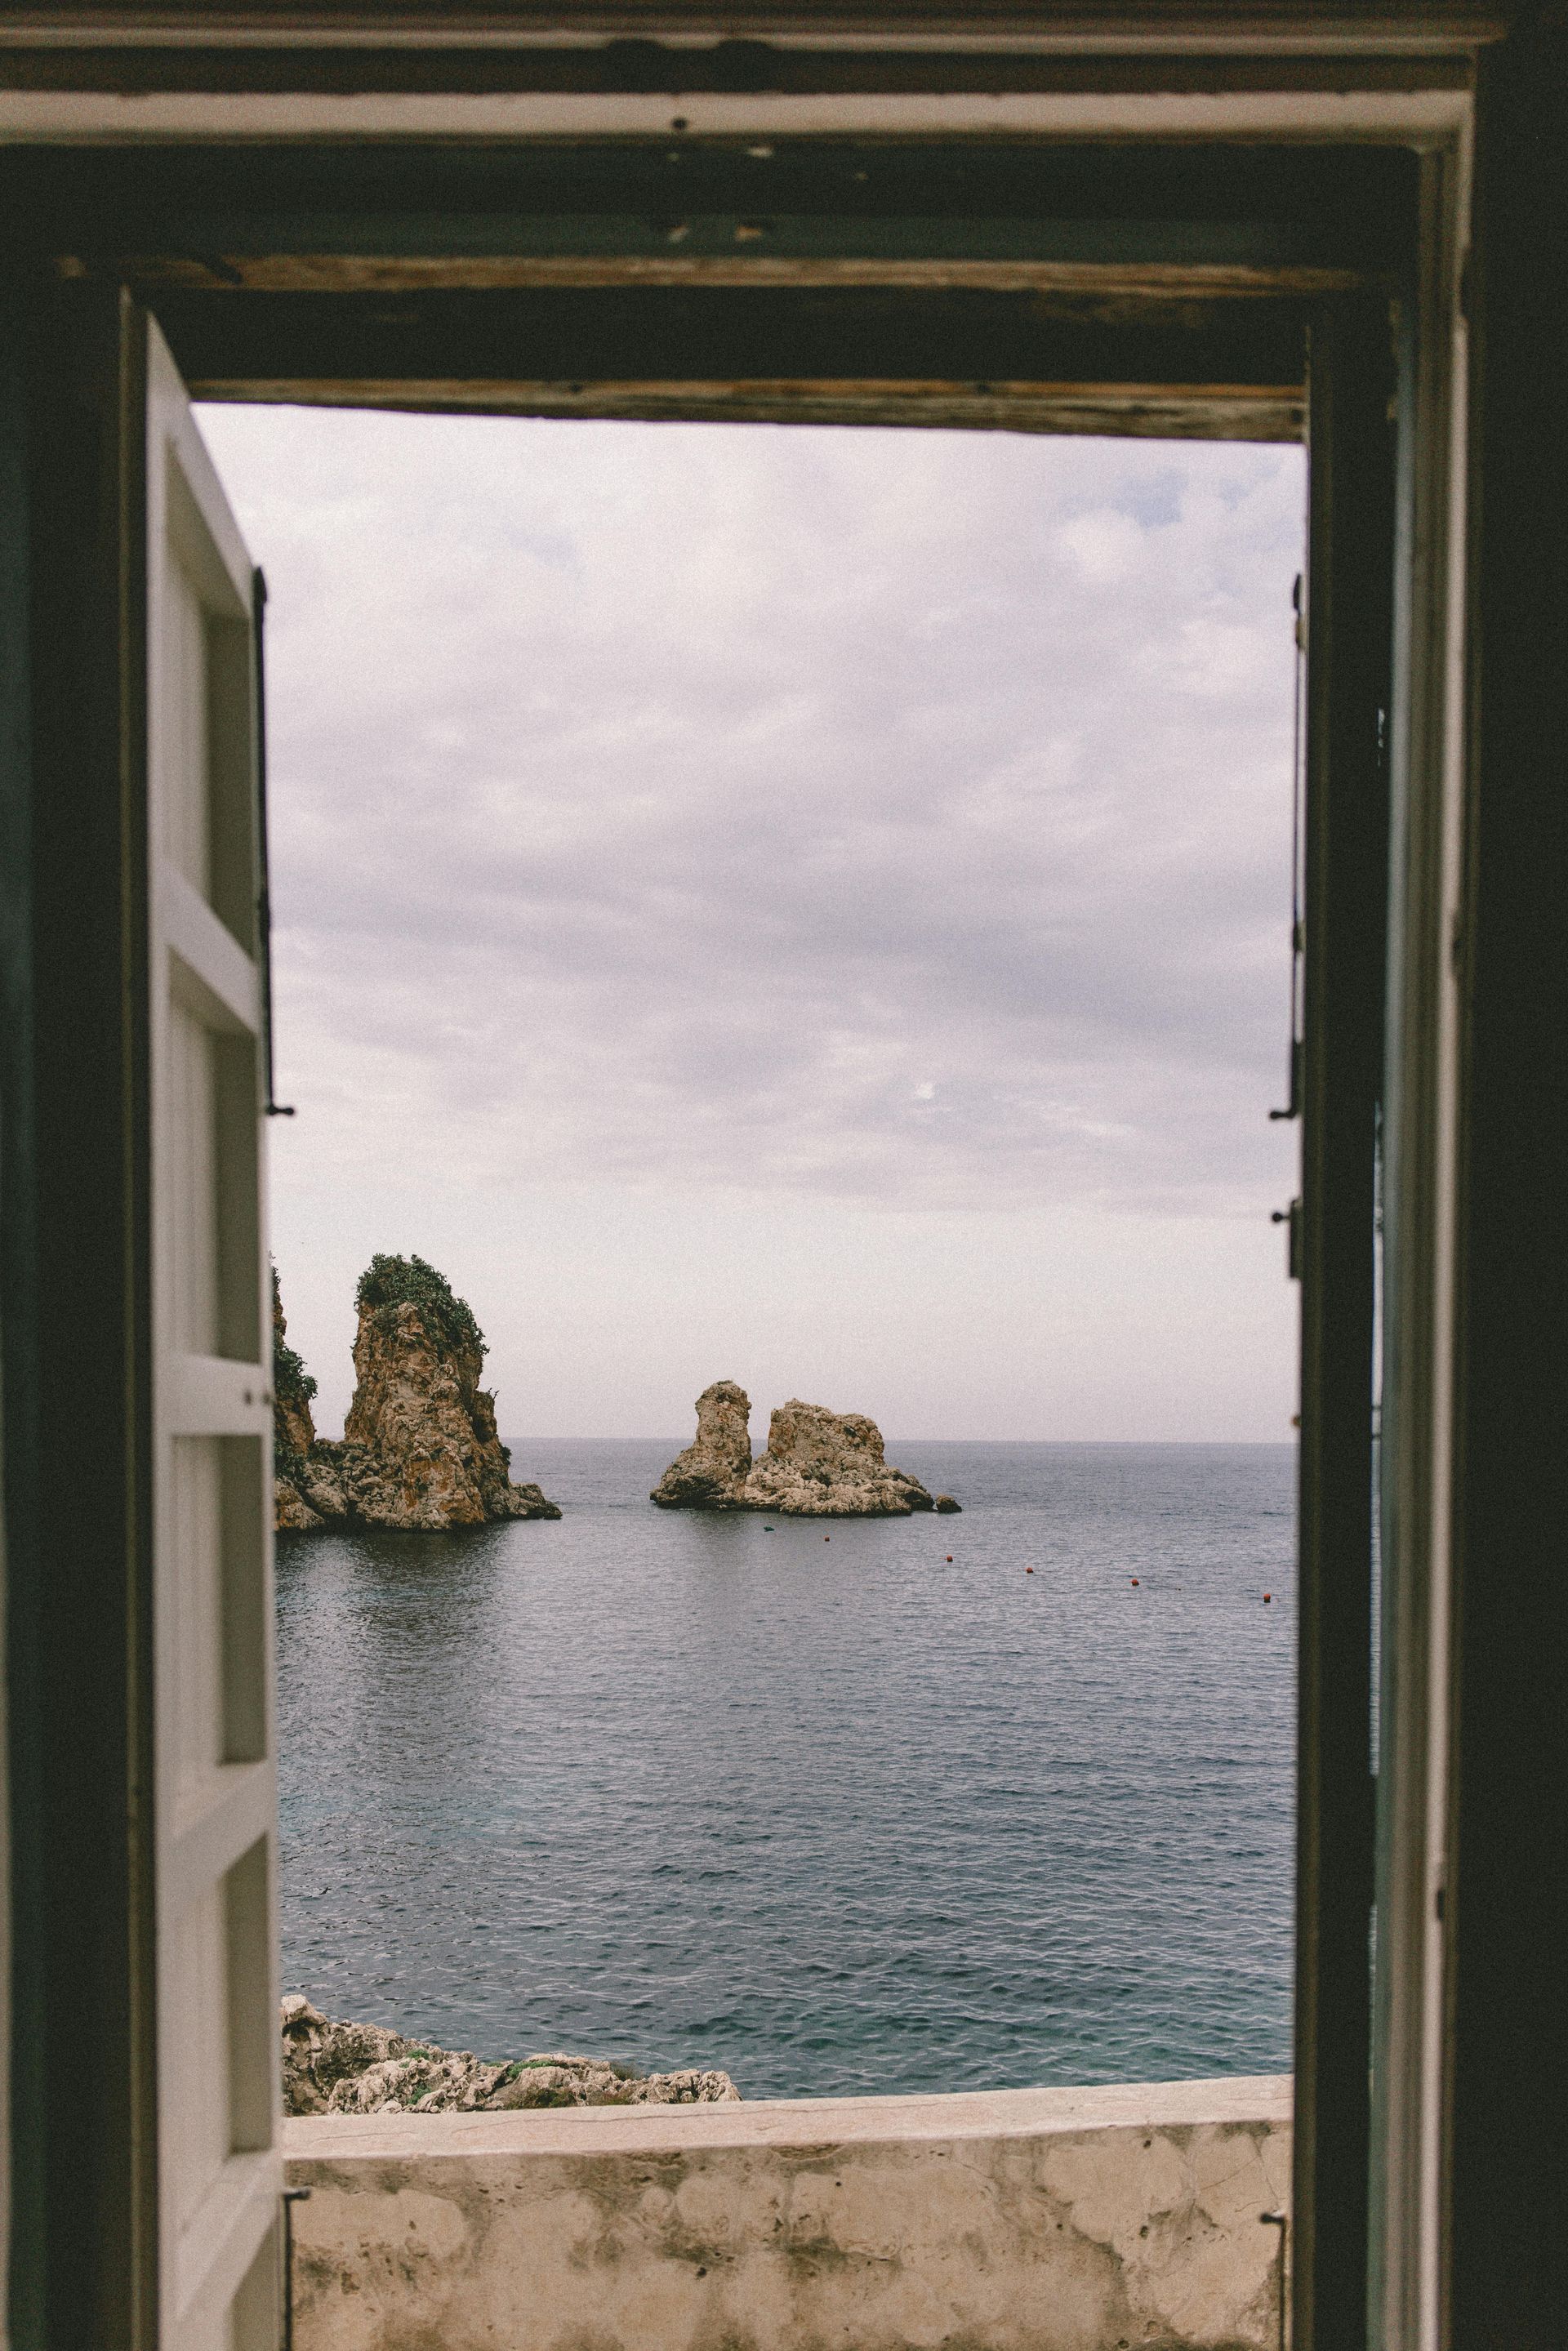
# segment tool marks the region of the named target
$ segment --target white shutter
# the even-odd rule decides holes
[[[155,1676],[160,2261],[162,2351],[275,2351],[280,2284],[276,1889],[276,1781],[273,1752],[270,1339],[262,1168],[262,996],[258,931],[257,721],[251,563],[194,423],[183,385],[156,325],[149,325],[147,453],[155,1469]]]

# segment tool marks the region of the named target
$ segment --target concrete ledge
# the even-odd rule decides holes
[[[290,2119],[283,2126],[283,2149],[292,2160],[318,2160],[327,2156],[442,2158],[460,2154],[596,2153],[765,2146],[783,2147],[881,2141],[1034,2135],[1118,2125],[1192,2126],[1263,2121],[1290,2126],[1293,2088],[1289,2075],[1223,2078],[1164,2084],[768,2101],[690,2106],[580,2107],[489,2114],[340,2116]]]
[[[289,2179],[313,2192],[296,2210],[298,2351],[1279,2351],[1281,2231],[1260,2216],[1282,2207],[1289,2189],[1291,2085],[1287,2077],[1250,2077],[1169,2085],[505,2114],[319,2117],[289,2121],[283,2131]]]

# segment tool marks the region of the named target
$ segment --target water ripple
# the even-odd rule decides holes
[[[1293,1457],[1288,1447],[900,1445],[894,1458],[966,1502],[962,1519],[835,1523],[831,1548],[810,1523],[655,1513],[643,1499],[674,1442],[531,1446],[527,1467],[567,1509],[564,1520],[449,1535],[285,1539],[278,1566],[285,1981],[329,2008],[497,2056],[561,2046],[663,2065],[723,2065],[751,2096],[1093,2082],[1281,2069],[1289,2064],[1293,1717]]]

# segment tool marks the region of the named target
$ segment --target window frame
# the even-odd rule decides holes
[[[1415,148],[1423,160],[1418,265],[1402,292],[1395,396],[1400,427],[1391,517],[1393,671],[1389,723],[1393,888],[1385,1185],[1389,1291],[1384,1372],[1384,1620],[1394,1676],[1384,1708],[1375,2137],[1371,2199],[1344,2189],[1343,2143],[1316,2145],[1322,2095],[1305,2097],[1295,2294],[1298,2351],[1343,2341],[1343,2317],[1314,2323],[1312,2295],[1369,2234],[1386,2343],[1436,2343],[1442,2187],[1440,2013],[1444,1948],[1430,1922],[1446,1819],[1447,1525],[1452,1402],[1438,1368],[1453,1353],[1459,1012],[1448,948],[1461,884],[1465,333],[1460,277],[1468,233],[1471,99],[1462,29],[1401,61],[1386,51],[1358,76],[1354,60],[1189,59],[1186,89],[1170,66],[1077,57],[1080,88],[1044,88],[1040,52],[987,57],[1004,102],[941,88],[934,55],[860,43],[892,88],[796,94],[682,91],[686,134],[785,138],[806,131],[988,139],[1000,121],[1046,139],[1362,141]],[[16,1167],[58,1262],[70,1243],[39,1175],[86,1146],[92,1118],[47,1071],[92,971],[68,970],[46,939],[47,892],[91,927],[103,1057],[74,1075],[114,1108],[120,1171],[97,1197],[98,1290],[84,1282],[73,1309],[80,1339],[110,1289],[121,1333],[102,1377],[114,1398],[123,1470],[101,1531],[95,1605],[115,1593],[119,1631],[97,1656],[105,1711],[84,1772],[63,1773],[57,1745],[68,1696],[57,1688],[12,1757],[49,1784],[53,1823],[19,1856],[17,1942],[26,1945],[49,1837],[125,1818],[99,1888],[74,1884],[47,1926],[41,1960],[52,1968],[69,1937],[85,1938],[91,1979],[67,1971],[81,1996],[107,2001],[106,2085],[117,2095],[135,2086],[115,2131],[105,2110],[87,2134],[104,2133],[89,2202],[99,2258],[83,2263],[81,2183],[43,2165],[45,2197],[71,2206],[21,2214],[17,2342],[60,2343],[68,2310],[89,2341],[112,2309],[111,2340],[151,2344],[157,2288],[148,2229],[153,2087],[139,2046],[151,2032],[149,1869],[139,1826],[150,1750],[146,1352],[145,1037],[135,1022],[111,1035],[105,990],[137,1000],[121,949],[145,922],[145,885],[125,828],[135,795],[142,620],[126,550],[137,536],[138,302],[120,277],[102,283],[19,297],[19,324],[34,352],[18,431],[39,533],[13,591],[37,626],[61,594],[83,597],[97,632],[96,686],[80,711],[34,712],[39,772],[64,779],[85,747],[120,825],[97,841],[96,898],[75,895],[81,843],[44,842],[28,865],[42,895],[20,914],[30,1058],[22,1087],[57,1125],[17,1139]],[[168,88],[139,52],[140,97],[78,86],[30,87],[0,50],[0,141],[90,141],[131,135],[206,150],[255,135],[437,136],[448,140],[663,134],[672,119],[667,97],[593,86],[592,51],[574,89],[473,93],[432,88],[351,98],[321,89]],[[1370,1628],[1360,1566],[1334,1597],[1341,1663],[1332,1672],[1310,1608],[1302,1669],[1314,1688],[1328,1671],[1342,1720],[1370,1709],[1364,1681]],[[8,1465],[7,1509],[23,1670],[54,1669],[43,1595],[26,1570],[49,1545]],[[53,1366],[37,1393],[40,1421],[66,1400],[68,1332],[44,1333],[37,1278],[22,1273],[6,1287],[7,1362]],[[92,498],[59,533],[65,493],[44,413],[53,381],[99,453]],[[1336,394],[1327,356],[1345,313],[1319,305],[1313,430],[1321,454]],[[1325,1793],[1331,1830],[1370,1855],[1368,1789]],[[1338,2162],[1337,2219],[1314,2246],[1315,2184]],[[47,1450],[47,1429],[16,1430],[8,1405],[6,1437],[36,1465]],[[1308,1780],[1322,1764],[1325,1716],[1306,1722]],[[1342,2115],[1359,2106],[1341,2051],[1334,2093]],[[1332,1860],[1307,1872],[1327,1901],[1341,1892]],[[1346,1666],[1343,1635],[1360,1609],[1361,1666]],[[16,2116],[37,2113],[45,2085],[22,2080]],[[18,1986],[38,1982],[41,1949],[22,1949]],[[1325,1455],[1308,1471],[1320,1506],[1334,1472]],[[43,2302],[26,2310],[29,2245]]]

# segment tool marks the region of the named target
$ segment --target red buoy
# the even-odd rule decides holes
[[[953,1555],[949,1554],[946,1557],[946,1563],[953,1563]]]
[[[1271,1593],[1264,1593],[1263,1599],[1266,1605],[1271,1603]]]
[[[1032,1574],[1034,1572],[1032,1565],[1026,1567],[1025,1571],[1026,1574]]]
[[[1130,1580],[1133,1588],[1138,1588],[1140,1580],[1134,1577]]]

